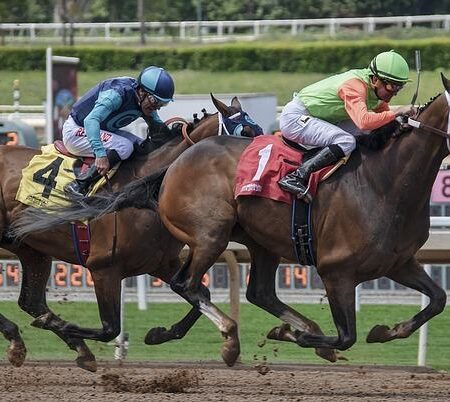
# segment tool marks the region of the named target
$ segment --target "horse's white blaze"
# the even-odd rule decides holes
[[[261,177],[264,170],[270,157],[271,153],[272,145],[274,144],[269,144],[258,152],[258,154],[260,157],[259,163],[258,164],[258,168],[253,178],[252,177],[252,181],[258,181]]]

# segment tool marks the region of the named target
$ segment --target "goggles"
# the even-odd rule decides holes
[[[153,95],[147,92],[144,99],[148,99],[148,100],[150,104],[153,109],[158,109],[167,105],[169,103],[160,100]]]
[[[395,93],[399,92],[404,86],[404,83],[393,82],[391,81],[380,79],[383,84],[383,85],[388,92]]]

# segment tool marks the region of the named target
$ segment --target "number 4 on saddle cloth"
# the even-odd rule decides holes
[[[287,145],[279,136],[271,135],[263,135],[255,138],[242,154],[239,161],[236,173],[235,198],[243,196],[258,196],[286,203],[292,206],[292,216],[291,235],[298,261],[303,265],[314,265],[312,246],[311,213],[311,204],[299,200],[292,194],[282,190],[277,183],[280,179],[298,168],[304,156],[304,152]],[[309,180],[309,194],[314,198],[319,182],[326,179],[340,166],[346,162],[348,158],[343,158],[335,165],[328,166],[311,174]]]
[[[42,153],[34,156],[28,165],[22,171],[22,178],[16,195],[16,199],[24,204],[37,208],[49,208],[57,206],[65,206],[71,204],[66,196],[63,188],[69,183],[73,181],[94,162],[94,158],[84,158],[76,157],[67,152],[61,141],[56,141],[55,144],[46,145],[41,148]],[[92,195],[106,183],[106,179],[104,177],[97,182],[88,195]],[[108,178],[111,178],[118,169],[119,163],[108,172]]]
[[[80,158],[70,155],[60,141],[56,141],[55,144],[46,145],[41,148],[42,153],[34,156],[28,165],[22,171],[22,178],[16,196],[16,200],[26,205],[36,208],[47,208],[51,214],[51,208],[56,207],[69,205],[69,201],[64,191],[64,187],[71,182],[94,162],[94,158]],[[74,222],[72,225],[72,234],[75,250],[78,254],[79,264],[85,265],[90,249],[90,236],[89,225],[81,222]],[[88,195],[92,195],[106,183],[106,179],[103,176],[94,186]],[[112,177],[119,167],[119,163],[108,172],[108,178]]]

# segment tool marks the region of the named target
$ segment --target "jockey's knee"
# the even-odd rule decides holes
[[[347,135],[340,137],[338,141],[334,142],[334,144],[339,146],[342,150],[345,155],[346,156],[350,155],[356,147],[356,140],[354,136],[350,135]]]
[[[129,158],[131,155],[134,149],[133,144],[131,141],[125,141],[113,149],[117,152],[121,160],[125,160]]]

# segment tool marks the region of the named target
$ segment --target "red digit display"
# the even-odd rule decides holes
[[[55,267],[55,272],[54,276],[55,284],[56,286],[63,287],[67,286],[67,273],[68,271],[67,264],[63,263],[57,263]]]
[[[294,266],[293,268],[294,282],[295,288],[306,288],[308,283],[308,272],[306,267],[302,266]]]
[[[158,278],[152,277],[150,284],[152,288],[153,287],[159,288],[163,286],[163,282],[162,280]]]
[[[20,277],[19,264],[17,263],[7,263],[6,268],[6,281],[7,285],[18,285],[20,281]]]
[[[208,287],[210,282],[210,278],[208,273],[207,273],[203,276],[202,280],[202,284],[207,287]]]
[[[71,269],[70,280],[71,286],[76,287],[81,287],[83,284],[83,272],[84,270],[82,266],[78,265],[72,265]]]
[[[86,277],[86,285],[93,288],[94,284],[90,271],[87,269],[85,269]]]

